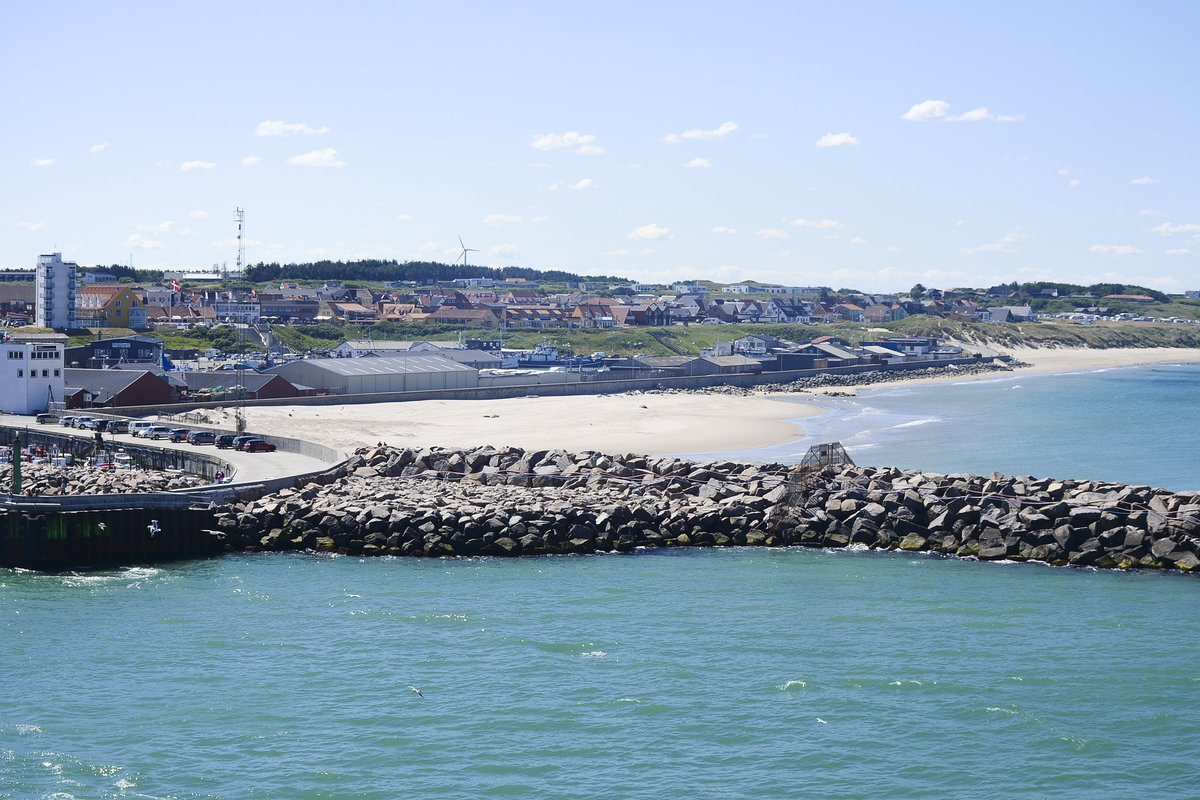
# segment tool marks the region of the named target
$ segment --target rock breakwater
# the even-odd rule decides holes
[[[139,469],[114,469],[76,463],[65,467],[42,463],[21,463],[22,489],[25,494],[45,496],[145,493],[189,488],[205,484],[205,480],[197,476],[181,473]],[[0,468],[0,486],[11,487],[12,464],[2,464]]]
[[[338,477],[216,510],[217,527],[229,550],[308,550],[359,555],[450,556],[575,554],[686,546],[850,546],[1104,568],[1153,568],[1200,572],[1200,497],[1144,487],[1011,476],[943,475],[891,468],[840,466],[803,474],[792,466],[714,461],[699,463],[667,457],[486,448],[466,451],[382,447],[360,450]]]

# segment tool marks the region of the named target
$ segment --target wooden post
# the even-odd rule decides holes
[[[12,487],[11,494],[16,495],[21,494],[21,440],[19,434],[14,437],[12,448]]]

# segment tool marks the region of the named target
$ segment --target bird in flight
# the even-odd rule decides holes
[[[423,695],[420,689],[414,686],[408,686],[409,689],[423,698]]]
[[[160,530],[157,519],[151,521],[151,522],[147,527],[152,538],[161,531]]]

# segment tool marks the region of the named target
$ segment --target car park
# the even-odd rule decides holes
[[[243,444],[241,450],[245,452],[273,452],[277,449],[276,445],[261,439],[253,438]]]
[[[214,444],[216,439],[216,434],[210,431],[192,431],[187,440],[191,445]]]
[[[169,441],[173,443],[179,443],[186,442],[192,432],[190,429],[184,428],[177,428],[171,430],[168,437]]]
[[[234,434],[221,434],[216,437],[214,444],[217,448],[224,449],[232,449],[234,440],[238,437]]]

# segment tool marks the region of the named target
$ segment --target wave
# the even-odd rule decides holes
[[[944,421],[943,419],[938,417],[927,418],[919,419],[891,426],[891,429],[901,429],[935,423]]]

